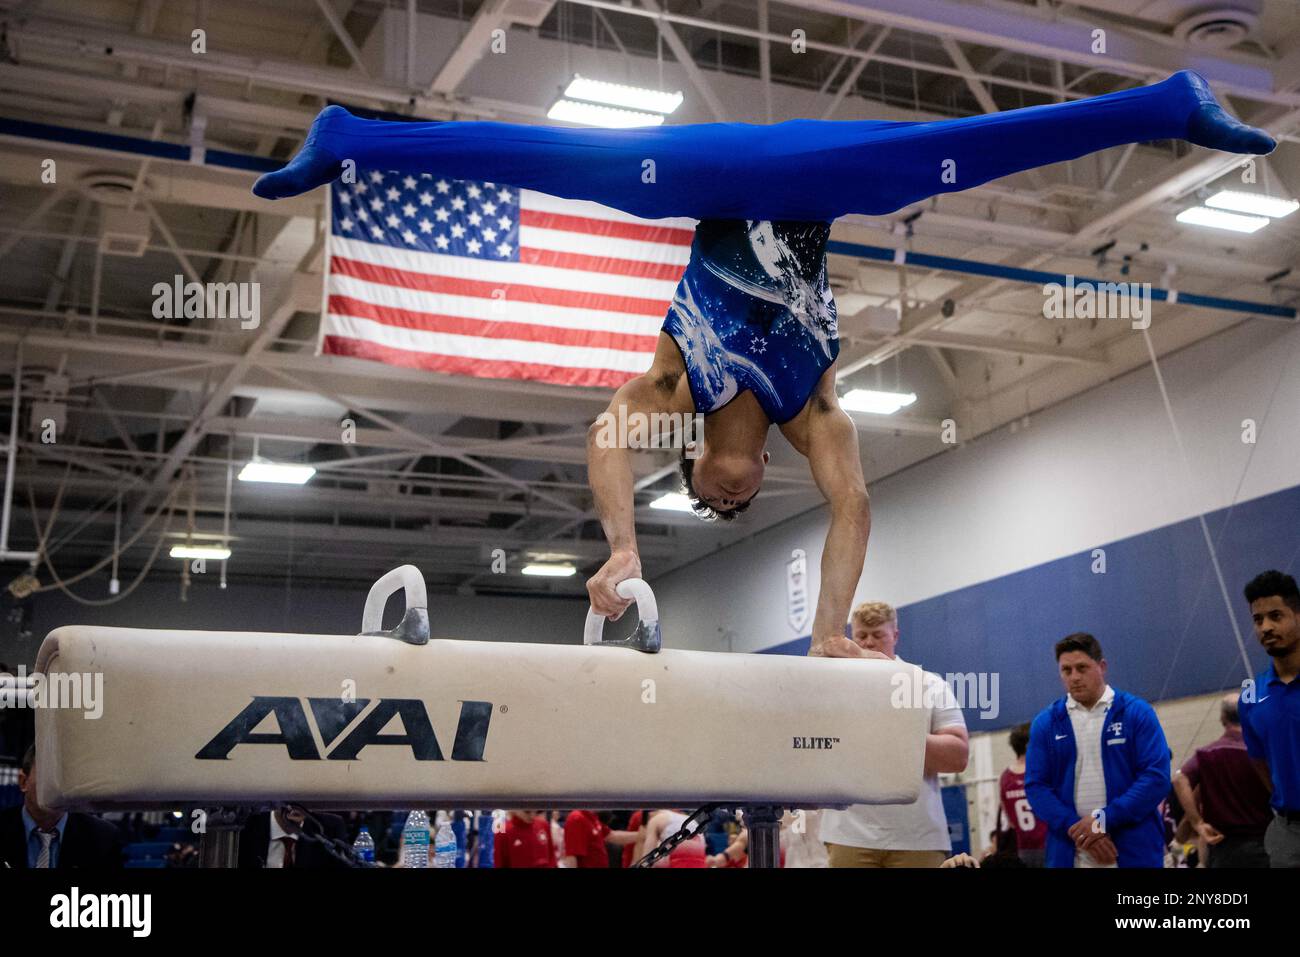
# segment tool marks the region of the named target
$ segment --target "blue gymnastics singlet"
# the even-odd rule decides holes
[[[830,222],[772,221],[704,219],[697,228],[688,265],[678,286],[662,329],[674,338],[683,356],[696,412],[714,413],[744,390],[752,391],[767,416],[778,426],[800,413],[819,379],[839,353],[836,310],[827,278],[825,252],[830,230]]]

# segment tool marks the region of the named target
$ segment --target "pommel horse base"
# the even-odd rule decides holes
[[[605,808],[729,806],[749,808],[752,866],[776,866],[779,809],[913,802],[920,791],[928,710],[891,706],[891,691],[916,669],[896,662],[662,650],[655,598],[643,580],[623,581],[618,592],[637,601],[639,623],[630,639],[603,642],[603,619],[589,611],[583,646],[433,638],[423,578],[409,564],[382,576],[367,595],[361,635],[318,635],[68,626],[51,631],[40,648],[36,669],[44,674],[103,672],[103,714],[93,721],[77,710],[37,710],[38,799],[49,808],[94,811],[177,807],[226,809],[210,819],[201,852],[206,866],[233,866],[240,812],[292,803],[315,809],[408,809],[414,807]],[[395,629],[382,630],[384,604],[397,589],[405,589],[406,611]]]

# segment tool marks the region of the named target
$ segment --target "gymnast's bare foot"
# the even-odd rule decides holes
[[[825,639],[815,640],[808,651],[808,656],[851,658],[862,658],[890,660],[886,654],[864,649],[846,637],[840,636],[833,636]]]

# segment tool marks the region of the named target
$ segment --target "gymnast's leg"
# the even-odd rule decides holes
[[[1276,145],[1269,136],[1226,115],[1200,77],[1185,70],[1155,85],[1078,101],[930,123],[794,120],[769,126],[722,123],[624,130],[578,129],[485,122],[391,122],[359,119],[339,107],[329,107],[317,118],[300,153],[283,169],[259,178],[253,191],[266,199],[294,195],[335,179],[348,159],[358,167],[498,182],[572,199],[590,200],[648,218],[668,217],[828,220],[847,213],[884,214],[933,195],[970,188],[999,177],[1130,142],[1176,137],[1230,152],[1267,153]]]
[[[710,124],[613,130],[522,125],[487,121],[411,122],[361,119],[336,106],[329,106],[317,118],[301,150],[284,169],[262,176],[252,188],[259,197],[276,199],[301,193],[339,177],[344,160],[354,161],[357,170],[376,169],[486,181],[539,191],[564,198],[589,200],[649,218],[680,216],[706,217],[715,205],[713,191],[728,192],[721,178],[758,128],[743,124]],[[746,191],[733,185],[731,200],[736,202]]]
[[[1277,144],[1268,134],[1232,118],[1217,104],[1206,82],[1196,73],[1182,71],[1157,84],[1081,100],[929,123],[901,124],[892,129],[856,128],[859,124],[795,120],[767,129],[791,128],[783,137],[771,136],[766,163],[757,166],[746,185],[757,194],[779,196],[791,205],[761,218],[785,218],[780,213],[799,211],[807,219],[833,218],[846,213],[886,214],[939,193],[965,190],[1013,173],[1071,159],[1117,145],[1161,139],[1183,139],[1208,148],[1235,153],[1269,153]],[[811,123],[818,124],[805,135],[800,132]],[[791,175],[807,167],[809,175]]]

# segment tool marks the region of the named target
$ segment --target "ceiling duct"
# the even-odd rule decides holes
[[[1227,49],[1252,36],[1259,23],[1262,0],[1214,0],[1208,3],[1200,2],[1174,25],[1173,36],[1191,47],[1199,49]]]

